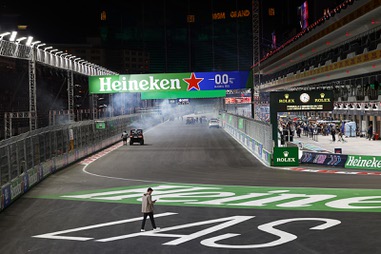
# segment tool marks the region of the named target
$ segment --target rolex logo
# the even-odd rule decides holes
[[[289,98],[289,94],[285,94],[284,96],[287,100]]]
[[[325,93],[320,93],[320,97],[323,99],[325,97]]]
[[[296,157],[291,153],[290,155],[290,151],[286,150],[282,151],[283,156],[281,156],[281,154],[278,155],[275,161],[278,163],[284,164],[285,163],[296,163],[297,161],[297,157]]]

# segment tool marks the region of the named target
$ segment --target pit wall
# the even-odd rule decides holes
[[[257,158],[266,165],[269,166],[271,165],[272,153],[269,151],[273,151],[272,130],[271,125],[263,122],[248,118],[228,113],[222,113],[220,116],[221,125],[227,133],[231,135],[235,139],[244,147]]]

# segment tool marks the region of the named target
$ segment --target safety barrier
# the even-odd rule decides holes
[[[248,118],[227,113],[223,113],[221,116],[222,120],[222,126],[228,134],[229,134],[239,142],[243,146],[249,151],[253,154],[265,164],[269,166],[271,165],[272,153],[273,150],[272,133],[271,125],[266,123]]]
[[[0,146],[0,211],[6,208],[16,199],[25,193],[34,186],[50,175],[85,157],[114,144],[120,141],[121,133],[128,128],[135,127],[147,128],[158,124],[164,120],[164,116],[157,113],[141,113],[141,114],[122,116],[104,119],[104,121],[90,121],[76,122],[71,124],[55,126],[51,126],[39,129],[1,141]]]
[[[381,170],[381,156],[357,155],[348,155],[337,153],[325,153],[309,152],[303,151],[303,154],[300,160],[301,164],[310,164],[326,166],[347,168],[348,169],[361,169],[378,171]]]

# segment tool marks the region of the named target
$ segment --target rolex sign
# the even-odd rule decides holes
[[[273,165],[276,166],[299,166],[299,151],[298,147],[274,147],[273,161]]]

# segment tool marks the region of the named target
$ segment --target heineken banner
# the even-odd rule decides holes
[[[246,84],[248,81],[249,71],[234,71],[230,72],[203,72],[181,73],[140,74],[124,75],[91,76],[89,78],[89,94],[96,94],[123,93],[128,92],[173,92],[177,91],[188,92],[193,91],[239,89],[246,88]]]
[[[273,161],[273,165],[276,166],[298,166],[299,164],[299,148],[297,147],[274,147]]]
[[[345,168],[361,169],[360,168],[372,170],[381,170],[381,156],[370,156],[348,155],[345,166]]]
[[[162,92],[142,92],[141,94],[141,98],[142,100],[153,99],[171,99],[192,98],[218,98],[225,97],[226,95],[226,90],[206,90],[204,91],[176,91],[164,93]]]

